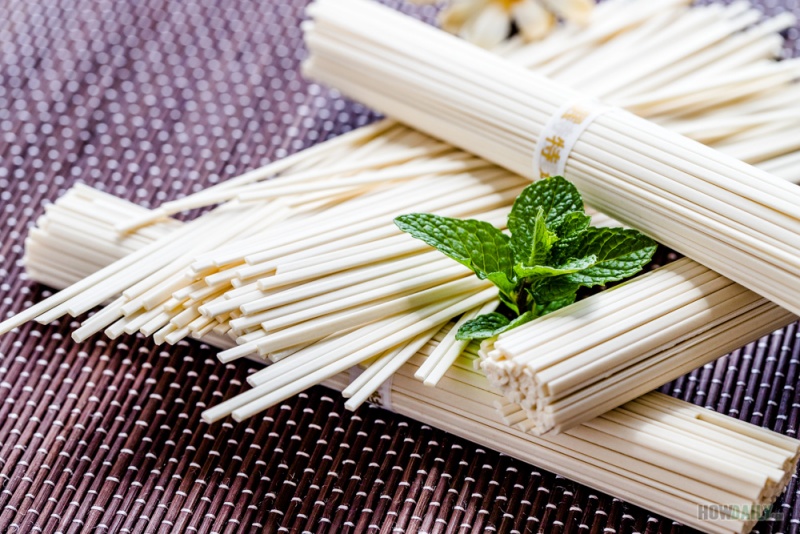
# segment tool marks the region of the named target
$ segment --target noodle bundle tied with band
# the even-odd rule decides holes
[[[589,204],[796,313],[800,312],[800,188],[625,111],[591,106],[586,96],[433,28],[367,0],[318,0],[309,9],[312,19],[304,26],[310,54],[304,72],[399,120],[534,180],[550,173],[549,167],[563,168],[565,176],[577,185]],[[558,134],[569,124],[574,124],[564,135]]]
[[[504,334],[483,349],[454,337],[461,323],[497,307],[496,289],[397,230],[391,218],[414,210],[481,219],[502,228],[512,202],[528,182],[508,169],[532,179],[561,173],[577,183],[594,205],[641,229],[636,214],[655,228],[647,231],[664,242],[674,235],[688,253],[693,245],[710,254],[737,254],[751,262],[737,264],[741,276],[777,277],[762,265],[778,266],[792,235],[775,192],[797,189],[710,151],[680,155],[696,146],[612,107],[621,106],[791,181],[800,178],[797,150],[796,61],[773,61],[782,40],[775,32],[793,23],[785,17],[763,20],[744,3],[688,8],[683,0],[609,0],[597,6],[595,22],[584,32],[565,27],[538,44],[509,43],[496,58],[479,54],[480,71],[461,56],[450,57],[452,41],[439,41],[422,25],[421,46],[404,43],[420,26],[389,31],[405,19],[369,5],[364,12],[386,35],[340,20],[363,10],[359,2],[317,3],[317,21],[308,33],[313,56],[308,68],[394,116],[504,165],[507,169],[387,119],[149,211],[81,186],[47,209],[26,243],[26,268],[35,279],[67,290],[0,324],[0,333],[30,319],[46,322],[104,305],[73,334],[79,342],[100,331],[113,338],[137,331],[169,345],[191,336],[219,346],[223,362],[245,357],[272,364],[248,377],[252,389],[206,410],[204,420],[245,419],[318,382],[340,389],[351,410],[379,394],[384,406],[563,474],[709,532],[743,532],[755,518],[698,522],[697,505],[743,502],[761,505],[773,501],[795,469],[798,441],[647,391],[796,319],[792,312],[687,257]],[[668,42],[703,27],[708,30],[676,46],[641,54],[623,51],[622,43]],[[167,218],[170,213],[221,204],[185,225]],[[603,214],[592,214],[594,226],[619,225]],[[543,74],[580,89],[581,93],[558,89]],[[505,72],[509,62],[541,73],[533,78],[523,69]],[[790,285],[790,262],[778,279]],[[759,245],[775,226],[783,229]]]

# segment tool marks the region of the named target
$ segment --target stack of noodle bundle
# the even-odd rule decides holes
[[[392,215],[423,205],[445,214],[480,216],[500,224],[524,182],[516,175],[395,124],[381,123],[333,141],[348,149],[312,148],[313,163],[300,157],[281,179],[258,185],[258,196],[281,190],[281,199],[243,200],[253,189],[184,226],[6,322],[12,326],[31,316],[46,322],[66,312],[77,315],[113,298],[112,303],[85,321],[73,336],[80,341],[101,330],[111,337],[136,332],[154,336],[157,342],[174,343],[187,336],[201,337],[213,331],[238,343],[219,354],[223,362],[255,354],[276,364],[249,378],[254,389],[205,412],[209,421],[231,414],[242,419],[360,363],[370,363],[368,372],[345,394],[352,397],[349,407],[356,407],[453,318],[463,314],[461,321],[496,306],[496,289],[470,275],[469,271],[404,235],[391,222]],[[631,363],[654,367],[652,388],[729,350],[729,343],[697,344],[699,337],[749,322],[742,344],[787,323],[793,317],[747,290],[685,259],[662,270],[676,280],[688,273],[705,273],[704,278],[687,277],[677,296],[680,300],[677,313],[666,318],[674,327],[645,353],[630,350],[620,366],[626,373]],[[451,329],[415,375],[429,385],[435,385],[466,345],[454,339],[455,329]],[[51,231],[62,236],[61,247],[68,249],[96,229],[93,215],[104,210],[75,207],[76,222],[67,225],[62,215],[50,214]],[[661,316],[629,299],[609,310],[610,321],[633,315],[641,333]],[[611,408],[642,393],[641,388],[617,387]],[[680,350],[680,359],[666,357],[677,340],[699,345],[694,352]],[[29,256],[48,251],[33,231],[29,241]],[[739,300],[725,301],[711,295],[722,287],[730,287]],[[649,276],[626,285],[634,295],[649,284]],[[345,177],[327,177],[345,166],[362,171]],[[603,293],[575,306],[591,310],[596,301],[608,298]],[[699,308],[706,311],[686,321],[674,317]],[[534,321],[546,331],[559,315]],[[626,331],[619,325],[604,332],[611,338]],[[429,190],[432,200],[420,204],[417,194]],[[137,225],[150,215],[135,217],[121,225]],[[569,318],[582,316],[568,308],[563,313]],[[107,258],[108,245],[95,252]],[[571,336],[555,342],[568,347]],[[608,345],[607,355],[615,356],[613,344]],[[103,234],[113,239],[113,228]],[[625,290],[608,292],[612,298]],[[339,192],[335,185],[350,184]],[[75,261],[88,261],[83,253]]]
[[[749,466],[750,450],[740,439],[747,433],[760,445],[774,438],[724,418],[706,428],[714,414],[653,394],[630,404],[635,414],[649,398],[664,413],[646,412],[647,424],[669,426],[670,434],[642,435],[639,429],[611,445],[587,426],[594,412],[560,413],[547,423],[563,433],[544,440],[524,433],[543,431],[536,410],[565,397],[517,396],[523,407],[508,403],[476,368],[478,348],[455,341],[452,319],[484,312],[496,305],[494,289],[470,278],[467,271],[399,233],[391,222],[393,214],[426,210],[457,216],[477,216],[500,224],[524,181],[510,172],[387,120],[354,132],[150,212],[83,189],[51,208],[28,239],[27,265],[34,278],[58,287],[73,286],[1,325],[0,331],[34,318],[45,323],[66,313],[76,315],[108,301],[112,303],[85,321],[74,337],[79,340],[103,329],[111,337],[138,331],[170,344],[191,335],[224,347],[223,360],[251,356],[275,363],[249,379],[255,389],[205,412],[209,422],[232,413],[235,419],[245,418],[311,385],[323,382],[343,390],[350,409],[359,406],[390,376],[394,408],[696,526],[696,504],[726,502],[715,492],[732,481],[715,477],[715,468],[724,473],[729,463],[694,473],[684,469],[665,484],[658,473],[649,478],[632,459],[648,463],[671,443],[684,441],[683,422],[668,417],[670,410],[685,413],[689,432],[714,433],[707,443],[713,455],[734,438],[732,461]],[[683,48],[671,78],[659,90],[676,89],[647,106],[648,87],[625,96],[637,112],[792,180],[800,177],[800,163],[786,133],[798,127],[791,76],[768,75],[763,83],[743,86],[738,100],[697,111],[719,97],[714,91],[698,91],[695,99],[684,98],[686,91],[748,65],[783,72],[783,62],[767,61],[779,45],[773,32],[788,21],[768,21],[740,32],[755,19],[742,5],[687,9],[678,2],[654,2],[666,11],[652,10],[647,2],[635,2],[625,18],[611,10],[614,0],[598,8],[598,20],[585,34],[566,29],[540,44],[506,49],[508,59],[561,76],[576,76],[603,58],[571,53],[572,34],[586,46],[610,55],[647,34],[670,33],[674,24],[687,18],[718,22],[713,44],[694,42],[715,57],[737,42],[738,63],[696,62],[691,48]],[[687,259],[653,274],[688,281],[662,291],[665,303],[686,293],[672,314],[660,315],[632,299],[622,299],[609,313],[608,341],[635,328],[641,335],[656,324],[667,333],[655,345],[621,355],[613,343],[598,344],[597,357],[615,359],[617,372],[609,376],[614,395],[604,399],[603,412],[642,393],[626,373],[648,370],[650,389],[729,350],[731,328],[742,334],[735,342],[740,345],[790,321],[791,315],[743,288]],[[797,450],[793,441],[775,441],[785,451],[760,467],[779,468],[752,487],[723,495],[741,502],[770,502],[791,470]],[[165,218],[170,213],[218,204],[222,206],[184,226]],[[704,526],[718,532],[746,530],[748,521]],[[340,373],[356,363],[368,369],[351,383]],[[576,84],[614,83],[613,69]],[[545,332],[564,317],[557,315],[530,323]],[[575,318],[609,291],[578,304]],[[652,276],[625,285],[633,289],[650,287]],[[576,450],[575,439],[584,447],[579,460],[564,451]],[[485,363],[511,361],[495,351]],[[672,472],[671,457],[663,457],[659,468]],[[640,439],[649,444],[642,450],[629,451]],[[594,375],[586,386],[602,391]],[[626,407],[596,419],[604,422]],[[115,230],[137,230],[120,237]],[[684,310],[698,312],[689,321]],[[512,398],[519,388],[505,388]]]
[[[457,216],[480,216],[500,224],[524,181],[511,173],[395,123],[385,121],[355,131],[186,198],[163,204],[159,209],[120,222],[118,229],[152,231],[148,224],[182,210],[223,203],[174,235],[169,235],[0,325],[0,332],[33,318],[45,323],[66,313],[77,315],[116,297],[115,301],[85,322],[74,336],[79,341],[103,329],[110,337],[136,332],[154,336],[157,342],[174,343],[187,336],[225,335],[238,343],[219,355],[225,361],[254,354],[278,364],[251,378],[255,390],[207,413],[210,421],[232,413],[240,419],[359,363],[370,367],[345,393],[354,409],[451,319],[463,314],[461,321],[496,306],[494,289],[470,277],[468,272],[398,232],[390,220],[395,213],[426,210]],[[663,268],[660,274],[686,283],[663,288],[661,306],[644,307],[630,298],[607,310],[606,341],[631,330],[639,337],[657,326],[665,332],[658,343],[621,353],[613,342],[597,345],[594,355],[614,362],[616,372],[602,376],[617,385],[601,401],[585,394],[605,390],[595,375],[568,390],[607,410],[639,395],[644,389],[629,376],[643,369],[649,373],[648,387],[655,387],[726,352],[730,343],[704,341],[700,338],[747,324],[741,344],[792,319],[756,295],[689,260]],[[662,25],[665,12],[671,22],[717,20],[714,42],[702,44],[716,57],[734,42],[749,52],[726,68],[735,69],[773,55],[781,40],[773,32],[789,22],[779,18],[739,31],[756,19],[743,5],[687,9],[678,2],[666,2],[667,11],[652,11],[648,3],[634,2],[624,18],[611,9],[617,2],[602,4],[595,24],[583,33],[561,30],[579,39],[575,51],[588,46],[606,51],[608,63],[622,47],[659,28],[669,36],[672,26]],[[734,114],[738,111],[750,120],[751,129],[736,127],[714,144],[759,130],[760,110],[769,110],[793,95],[796,89],[786,78],[772,77],[745,99],[698,114],[677,105],[653,117],[687,127],[699,138],[716,138],[723,124],[749,123]],[[531,57],[550,57],[537,69],[561,64],[565,75],[589,66],[567,45],[576,41],[556,34],[552,40],[504,52],[517,62],[531,62]],[[534,416],[564,396],[520,395],[517,383],[503,376],[515,373],[513,358],[495,349],[485,365],[499,387]],[[434,386],[466,347],[450,330],[414,376]],[[693,49],[684,47],[676,62],[684,66],[671,85],[697,84],[720,73],[719,65],[692,62]],[[800,175],[789,159],[791,146],[763,146],[749,153],[751,160],[780,171],[789,179]],[[80,243],[95,228],[91,210],[83,210],[77,231],[51,223],[65,243]],[[600,413],[597,409],[570,412],[548,426],[561,430]],[[547,331],[558,316],[541,318],[529,326]],[[28,248],[31,256],[43,250],[34,231]],[[650,278],[630,282],[630,292],[649,286]],[[511,421],[520,419],[519,406],[512,415],[507,405],[503,410]],[[113,244],[94,252],[107,258]],[[529,430],[544,431],[543,425],[527,423]],[[594,299],[576,306],[591,309]],[[572,346],[563,339],[555,344],[564,348]],[[766,61],[779,71],[781,62]],[[633,95],[644,100],[648,90]],[[591,64],[603,58],[592,53]],[[796,128],[796,119],[782,125]],[[566,367],[575,353],[566,353]],[[686,320],[686,310],[698,313]]]
[[[472,349],[461,354],[443,374],[437,389],[425,386],[413,378],[446,336],[447,328],[430,339],[398,369],[383,399],[395,411],[559,473],[710,533],[742,533],[751,530],[759,512],[751,516],[726,516],[724,505],[735,503],[760,511],[775,499],[794,472],[800,450],[800,442],[658,393],[651,393],[559,435],[542,438],[508,426],[501,422],[495,406],[504,400],[475,368],[477,357]],[[26,266],[33,279],[60,288],[90,276],[111,262],[131,255],[159,239],[181,232],[181,224],[168,219],[116,240],[113,227],[139,218],[146,210],[90,188],[77,186],[52,205],[27,240]],[[93,229],[80,240],[64,246],[64,229],[76,232],[87,226],[80,213],[92,213]],[[346,373],[333,376],[324,384],[342,391],[351,386]],[[202,339],[223,348],[233,346],[230,338],[211,332]],[[703,506],[713,507],[705,518],[697,511]]]
[[[334,86],[353,97],[415,127],[530,178],[539,179],[542,160],[559,160],[568,147],[545,127],[555,118],[586,124],[594,114],[586,111],[586,95],[515,65],[456,38],[366,0],[318,1],[309,8],[313,20],[306,25],[306,38],[311,54],[305,68],[308,75]],[[794,312],[800,312],[800,188],[632,114],[614,108],[597,116],[582,132],[566,161],[566,176],[575,183],[591,205]],[[798,65],[793,60],[778,62],[777,76],[795,78]],[[735,83],[747,87],[768,82],[769,76],[760,71],[752,79],[743,75]],[[716,90],[725,77],[718,77]]]

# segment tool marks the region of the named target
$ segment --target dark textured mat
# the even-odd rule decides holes
[[[209,348],[185,343],[165,351],[138,337],[107,344],[101,337],[77,346],[68,338],[69,324],[47,326],[29,325],[0,339],[0,532],[251,532],[513,532],[683,532],[687,530],[617,500],[421,424],[371,407],[351,415],[333,393],[318,387],[244,424],[204,425],[198,417],[203,407],[240,392],[249,365],[220,365]],[[373,113],[299,77],[296,69],[303,54],[299,27],[304,1],[206,0],[43,0],[36,2],[2,0],[0,7],[0,314],[4,316],[43,296],[44,289],[26,280],[20,266],[24,234],[46,205],[78,180],[148,206],[185,194],[375,119]],[[663,388],[676,396],[794,436],[800,414],[797,384],[800,345],[796,324]],[[797,532],[800,519],[794,479],[782,504],[783,520],[759,525],[759,532]],[[799,8],[795,0],[762,0],[769,11]],[[430,20],[432,7],[416,11]]]

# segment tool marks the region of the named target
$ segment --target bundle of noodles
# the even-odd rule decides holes
[[[312,21],[306,25],[306,38],[311,54],[305,70],[310,76],[331,84],[346,93],[417,128],[531,178],[565,172],[592,205],[794,312],[800,311],[800,189],[773,176],[625,111],[590,104],[586,95],[514,65],[476,47],[367,0],[319,1],[311,6]],[[760,70],[754,73],[737,71],[736,83],[748,87],[768,82],[769,76]],[[775,76],[794,78],[797,64],[792,61],[779,62]],[[716,91],[725,80],[721,76],[714,81]]]
[[[473,347],[462,354],[441,375],[438,388],[427,387],[414,378],[432,353],[442,347],[448,332],[446,327],[429,341],[409,344],[404,350],[413,352],[406,363],[394,369],[394,378],[381,389],[379,400],[388,408],[553,471],[710,533],[738,533],[750,531],[758,515],[726,513],[726,504],[735,503],[760,511],[775,499],[794,472],[800,450],[799,441],[657,393],[651,393],[562,434],[540,438],[505,425],[494,407],[504,400],[474,367],[478,360]],[[50,207],[28,239],[26,265],[33,278],[59,288],[88,277],[115,260],[134,254],[155,240],[181,231],[180,223],[168,220],[115,240],[114,226],[140,217],[146,210],[103,193],[79,185]],[[351,382],[348,373],[332,376],[324,385],[347,392],[365,381],[366,372]],[[231,347],[232,339],[213,331],[202,338],[222,348]],[[80,240],[64,242],[64,235],[74,235],[87,229],[86,215],[90,214],[91,228]],[[723,513],[702,519],[697,512],[702,505]]]
[[[220,354],[223,361],[256,354],[282,364],[253,379],[260,389],[211,414],[217,418],[248,403],[265,406],[356,363],[374,362],[360,382],[364,388],[347,393],[362,401],[413,353],[399,348],[411,340],[421,344],[456,315],[463,321],[495,306],[493,289],[398,233],[390,221],[393,215],[410,210],[431,210],[456,216],[481,216],[500,223],[523,181],[506,171],[391,122],[382,122],[313,148],[120,224],[130,230],[176,211],[223,202],[222,207],[195,221],[178,235],[169,236],[3,324],[5,330],[31,317],[45,322],[66,313],[79,314],[121,293],[116,301],[86,322],[74,335],[79,340],[103,329],[112,337],[138,331],[169,343],[214,331],[237,340],[238,345]],[[599,400],[586,394],[605,390],[596,376],[554,396],[543,387],[529,391],[516,380],[529,353],[503,353],[504,339],[485,364],[496,384],[532,416],[553,419],[550,408],[574,393],[592,408],[544,424],[527,425],[535,431],[564,428],[641,394],[643,386],[654,387],[725,352],[730,343],[700,343],[701,336],[762,317],[739,340],[745,342],[792,319],[789,314],[764,314],[758,296],[688,261],[663,269],[661,275],[683,283],[661,286],[662,301],[671,308],[645,307],[630,298],[606,309],[605,342],[627,332],[640,337],[659,327],[658,343],[635,344],[621,355],[615,343],[599,343],[592,354],[613,363],[608,383],[616,383],[613,396]],[[666,39],[678,29],[716,20],[715,31],[667,60],[681,65],[668,87],[701,86],[703,81],[727,71],[712,61],[735,44],[742,53],[725,68],[738,70],[779,49],[780,38],[772,32],[788,22],[777,19],[740,31],[756,19],[743,5],[687,9],[678,2],[666,2],[662,11],[642,2],[627,3],[622,17],[617,2],[603,3],[593,26],[581,34],[567,28],[544,43],[515,49],[509,54],[515,61],[524,62],[573,76],[599,61],[612,64],[623,44],[639,41],[644,33]],[[786,78],[775,75],[742,102],[712,109],[697,120],[692,104],[672,106],[670,112],[641,105],[639,111],[678,125],[694,124],[694,134],[711,140],[725,124],[738,123],[722,139],[751,134],[763,118],[757,111],[739,119],[734,111],[769,110],[795,92]],[[453,329],[415,375],[433,386],[466,346],[455,340]],[[797,172],[782,152],[763,146],[749,157],[791,175]],[[575,368],[570,359],[584,349],[557,338],[555,346],[574,351],[559,360],[564,369]],[[77,240],[92,230],[90,220],[76,234],[60,227],[63,238]],[[559,316],[537,320],[528,328],[546,331]],[[650,380],[632,385],[632,372],[648,368]],[[630,283],[632,295],[649,284],[647,278]],[[695,343],[692,351],[674,349],[677,341]],[[786,70],[779,62],[769,61],[776,72]],[[706,62],[695,60],[698,46]],[[29,254],[37,252],[34,235]],[[637,96],[646,99],[647,87]]]
[[[27,265],[36,278],[59,287],[92,273],[65,291],[2,324],[1,331],[33,318],[46,322],[67,313],[79,314],[112,299],[117,299],[86,321],[74,335],[79,340],[103,329],[111,337],[138,331],[170,344],[190,335],[224,344],[223,360],[255,356],[276,363],[250,378],[255,389],[205,413],[210,422],[231,413],[240,420],[314,384],[332,380],[343,388],[341,372],[358,363],[368,369],[343,390],[350,408],[356,408],[393,375],[392,394],[409,402],[396,407],[404,414],[428,406],[416,416],[450,429],[472,419],[497,431],[495,404],[502,405],[503,418],[527,431],[566,430],[620,404],[680,374],[790,321],[793,316],[736,284],[688,260],[669,266],[612,292],[529,325],[544,332],[566,316],[574,327],[593,328],[585,312],[600,297],[609,319],[593,354],[615,365],[605,369],[615,394],[599,401],[588,393],[604,390],[594,374],[585,391],[573,384],[552,396],[497,378],[514,374],[515,356],[492,350],[485,365],[504,393],[525,407],[508,405],[475,369],[477,349],[455,339],[451,319],[462,321],[496,306],[495,289],[398,232],[390,220],[395,214],[424,210],[460,217],[479,217],[500,224],[525,181],[510,172],[388,120],[315,147],[148,213],[84,192],[82,202],[53,206],[28,241]],[[602,4],[595,24],[581,34],[567,28],[543,43],[503,51],[512,60],[589,87],[613,86],[616,68],[637,90],[610,92],[637,112],[791,179],[800,176],[790,132],[797,124],[791,63],[766,61],[779,47],[778,30],[787,20],[768,21],[743,31],[756,17],[741,5],[688,9],[679,2],[611,2]],[[650,34],[665,40],[709,21],[714,30],[680,48],[682,56],[661,57],[659,93],[614,58]],[[563,453],[545,466],[642,504],[628,494],[656,495],[650,490],[624,488],[621,477],[605,484],[585,467],[568,466]],[[733,83],[732,72],[769,72],[759,84],[743,83],[736,101],[722,101],[707,85]],[[653,278],[675,282],[659,286],[670,314],[623,296],[653,287]],[[502,449],[532,442],[549,448],[551,444],[506,428],[502,445],[476,432],[472,438]],[[221,207],[180,228],[163,217],[177,211],[217,204]],[[662,334],[655,342],[621,353],[613,338],[629,332],[634,340],[655,330]],[[667,510],[651,500],[647,506],[684,521],[694,497]],[[564,362],[579,354],[571,332],[550,344],[565,351]],[[779,490],[781,477],[773,476],[768,490],[749,491],[764,503]],[[581,396],[583,411],[557,411],[572,394]],[[580,74],[603,63],[609,68],[580,81]],[[645,386],[630,377],[644,370],[651,374]],[[118,238],[116,229],[140,230]],[[545,454],[537,448],[514,455]],[[734,49],[729,62],[715,60]],[[418,379],[439,388],[419,387]]]

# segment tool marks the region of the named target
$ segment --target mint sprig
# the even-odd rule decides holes
[[[395,222],[400,229],[423,241],[472,270],[481,279],[488,279],[498,287],[502,306],[499,311],[480,316],[465,323],[458,331],[457,338],[463,340],[489,338],[575,302],[580,287],[592,287],[627,278],[640,271],[651,259],[657,245],[653,240],[634,230],[619,228],[599,228],[590,226],[591,218],[585,214],[582,197],[573,184],[558,176],[541,180],[525,188],[515,202],[508,218],[508,234],[483,221],[457,219],[428,214],[408,214],[396,218]]]

